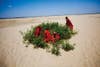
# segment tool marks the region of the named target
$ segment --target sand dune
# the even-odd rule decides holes
[[[90,14],[88,15],[68,15],[68,16],[72,21],[74,25],[74,29],[78,31],[78,34],[75,36],[70,40],[72,43],[76,43],[75,49],[72,51],[66,52],[62,50],[60,50],[61,52],[61,56],[57,56],[53,55],[50,53],[46,52],[46,50],[40,49],[34,49],[31,45],[27,48],[26,49],[25,44],[22,43],[22,37],[19,31],[24,31],[31,27],[32,25],[35,26],[43,22],[58,22],[62,24],[65,24],[65,16],[55,16],[43,17],[29,18],[5,19],[0,19],[0,67],[100,67],[100,14]]]

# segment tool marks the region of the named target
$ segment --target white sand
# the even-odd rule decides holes
[[[65,16],[54,16],[46,17],[28,18],[21,18],[20,20],[16,19],[8,20],[10,19],[4,20],[0,20],[0,67],[100,67],[100,14],[92,14],[90,15],[68,15],[68,16],[72,21],[74,25],[74,29],[78,31],[78,34],[71,39],[71,43],[76,43],[75,49],[72,51],[66,52],[62,50],[60,50],[61,52],[61,56],[57,56],[53,55],[50,53],[46,52],[46,50],[40,49],[32,49],[34,48],[30,45],[27,49],[25,46],[26,45],[22,43],[22,37],[19,31],[24,31],[32,25],[34,26],[40,24],[41,22],[48,21],[57,21],[61,23],[61,24],[65,24]]]

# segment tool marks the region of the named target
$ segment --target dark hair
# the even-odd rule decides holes
[[[65,18],[66,19],[68,19],[67,15]]]

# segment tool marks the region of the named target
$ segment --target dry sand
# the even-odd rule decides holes
[[[88,15],[68,15],[68,16],[72,21],[74,25],[74,29],[78,31],[78,34],[71,39],[71,43],[76,43],[75,49],[72,51],[66,52],[62,50],[60,50],[61,52],[61,56],[57,56],[53,55],[50,53],[46,52],[46,50],[40,49],[34,49],[31,45],[27,48],[26,49],[25,44],[22,43],[22,37],[19,31],[24,31],[28,29],[31,25],[35,26],[41,23],[46,21],[50,22],[51,21],[58,22],[62,24],[65,24],[65,16],[57,16],[43,17],[29,18],[11,19],[1,19],[0,22],[0,67],[100,67],[100,14],[90,14]]]

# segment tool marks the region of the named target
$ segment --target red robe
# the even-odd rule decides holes
[[[36,37],[40,35],[41,29],[41,27],[39,26],[37,27],[36,28],[34,34]]]
[[[66,19],[66,24],[72,31],[73,29],[73,25],[69,18],[67,16]]]
[[[47,42],[51,41],[52,37],[52,36],[49,30],[45,30],[44,32],[45,38],[45,42]]]

